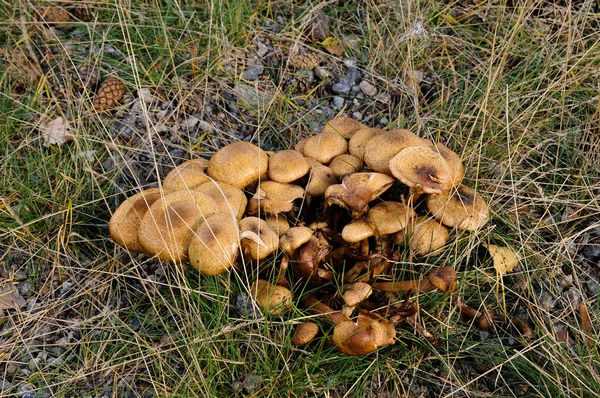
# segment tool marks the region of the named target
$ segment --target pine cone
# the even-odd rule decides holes
[[[97,111],[105,111],[110,109],[114,107],[123,97],[125,89],[124,83],[120,80],[116,78],[110,78],[102,83],[94,99],[93,104]]]
[[[299,54],[294,56],[290,58],[289,63],[293,68],[298,69],[306,69],[311,70],[318,66],[320,62],[319,56],[311,52],[306,54]]]
[[[52,6],[48,6],[43,8],[39,8],[35,10],[38,18],[39,19],[48,23],[54,24],[61,28],[67,27],[70,20],[70,14],[65,10],[61,8]]]
[[[7,70],[11,78],[21,87],[28,84],[37,84],[40,78],[43,74],[42,70],[28,59],[23,53],[16,49],[6,50],[0,47],[0,58],[4,59],[7,64]]]
[[[93,18],[94,5],[87,3],[79,2],[79,4],[71,9],[73,16],[83,22],[90,22]]]
[[[196,96],[192,94],[184,95],[184,98],[180,102],[180,106],[179,110],[186,116],[192,115],[198,112],[202,109],[202,103],[200,99]]]

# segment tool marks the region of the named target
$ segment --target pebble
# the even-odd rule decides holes
[[[363,119],[363,113],[357,111],[352,113],[352,118],[357,120],[360,121]]]
[[[597,264],[600,263],[600,245],[595,245],[591,244],[593,245],[587,245],[582,248],[580,254],[587,260],[593,264]]]
[[[331,77],[331,72],[325,67],[321,66],[317,66],[314,70],[314,74],[319,78],[323,80],[327,79]]]
[[[25,281],[16,286],[21,296],[27,296],[31,292],[32,284],[30,281]]]
[[[375,96],[375,98],[376,100],[384,104],[388,104],[390,102],[391,98],[390,94],[383,92],[380,93]]]
[[[332,90],[336,93],[341,94],[348,94],[352,88],[352,84],[349,78],[345,77],[343,77],[339,79],[337,83],[336,83],[332,86]]]
[[[242,76],[243,79],[253,81],[258,79],[260,75],[264,72],[264,67],[260,61],[256,60],[255,62],[249,65],[243,73]]]
[[[362,76],[360,71],[355,67],[350,67],[347,72],[347,76],[350,81],[352,85],[355,85],[356,83],[361,77]]]
[[[332,104],[335,109],[340,110],[343,108],[345,100],[342,97],[338,96],[334,96],[332,100]]]
[[[21,282],[26,280],[27,279],[27,275],[24,271],[20,270],[17,270],[13,275],[13,279],[16,281]]]
[[[257,46],[256,52],[258,56],[262,58],[263,57],[269,52],[269,47],[262,42],[261,40],[257,40],[256,43],[256,48]]]
[[[365,80],[362,80],[359,85],[360,90],[366,95],[370,97],[374,97],[377,93],[377,89],[374,85],[369,82]]]

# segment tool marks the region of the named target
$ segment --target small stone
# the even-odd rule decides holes
[[[5,371],[7,375],[12,375],[16,373],[19,369],[19,366],[14,362],[9,362],[6,366]]]
[[[253,81],[258,79],[260,75],[264,72],[264,67],[260,61],[256,60],[255,63],[249,65],[243,73],[242,76],[243,79]]]
[[[587,245],[582,248],[580,254],[588,261],[593,264],[597,264],[600,263],[600,245],[595,245],[591,244],[593,245]]]
[[[256,43],[256,48],[257,46],[256,52],[259,57],[263,58],[269,51],[269,47],[259,40],[257,40]]]
[[[363,118],[363,113],[357,111],[352,113],[352,118],[356,120],[361,121]]]
[[[25,296],[29,295],[30,292],[32,287],[32,283],[28,281],[25,281],[17,285],[17,289],[21,295],[21,296]]]
[[[331,72],[325,67],[320,66],[316,66],[314,69],[314,73],[319,79],[323,80],[327,79],[331,77]]]
[[[374,85],[369,82],[365,80],[362,80],[359,85],[361,91],[366,95],[370,97],[374,97],[377,93],[377,89]]]
[[[385,126],[389,123],[389,120],[385,117],[381,117],[379,123],[380,125]]]
[[[6,392],[12,388],[12,383],[8,382],[9,381],[1,380],[0,378],[0,392]]]
[[[355,67],[352,67],[348,68],[347,74],[346,74],[352,85],[355,85],[357,81],[361,78],[361,72]]]
[[[348,58],[344,58],[343,61],[344,65],[349,68],[353,67],[355,68],[357,67],[359,63],[357,59],[346,57]]]
[[[24,271],[20,270],[17,270],[13,275],[13,279],[16,281],[21,282],[26,280],[27,279],[27,275]]]
[[[336,93],[341,94],[348,94],[350,91],[352,87],[351,81],[346,77],[343,77],[339,79],[337,83],[336,83],[332,86],[332,90]]]
[[[345,100],[342,97],[338,96],[334,96],[332,100],[332,104],[335,109],[340,110],[343,108]]]
[[[195,127],[200,121],[201,120],[193,116],[191,116],[185,119],[180,123],[181,127],[188,129],[191,129]]]
[[[390,102],[391,98],[391,97],[388,93],[382,92],[375,96],[375,99],[379,102],[384,103],[382,104],[387,104]]]

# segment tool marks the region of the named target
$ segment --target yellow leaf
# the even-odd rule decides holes
[[[326,39],[321,43],[328,52],[334,55],[338,56],[342,56],[344,53],[344,47],[343,45],[338,38],[334,37],[329,37]]]
[[[522,258],[520,254],[510,247],[500,246],[490,244],[486,246],[491,255],[493,260],[493,264],[496,271],[497,275],[501,277],[507,273],[512,271],[519,263]]]

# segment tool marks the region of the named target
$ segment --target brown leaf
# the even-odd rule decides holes
[[[342,56],[344,53],[344,47],[343,45],[338,38],[334,37],[329,37],[322,42],[323,47],[324,45],[325,50],[334,55],[338,56]]]
[[[39,129],[43,137],[45,146],[56,145],[61,145],[66,142],[74,140],[75,136],[71,134],[69,126],[65,120],[61,117],[58,117],[53,120],[49,121],[46,123],[40,124]]]
[[[507,247],[503,247],[490,244],[486,246],[491,255],[493,260],[493,264],[496,271],[498,277],[501,277],[507,273],[512,271],[518,264],[521,259],[520,254],[516,252],[513,248]]]
[[[14,285],[11,284],[1,289],[0,290],[0,314],[3,314],[3,311],[6,309],[20,308],[26,306],[26,300],[22,298],[16,289]]]

